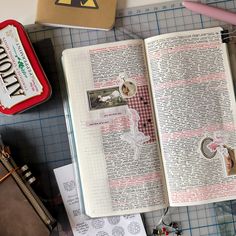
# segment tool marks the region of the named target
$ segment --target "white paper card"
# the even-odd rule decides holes
[[[137,236],[147,236],[142,221],[140,214],[135,215],[117,216],[113,217],[89,219],[85,220],[80,214],[79,204],[79,200],[74,176],[73,165],[71,164],[53,170],[54,171],[59,188],[64,204],[71,226],[74,236]]]

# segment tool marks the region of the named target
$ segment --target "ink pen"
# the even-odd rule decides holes
[[[219,8],[211,6],[197,2],[185,1],[183,1],[182,4],[188,9],[194,12],[196,12],[206,16],[211,17],[218,20],[226,22],[231,24],[236,25],[236,13],[230,12],[226,10]]]

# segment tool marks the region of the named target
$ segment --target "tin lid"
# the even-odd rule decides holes
[[[10,115],[19,113],[36,105],[43,102],[49,98],[51,94],[51,87],[43,70],[34,51],[28,36],[23,27],[20,23],[14,20],[8,20],[0,23],[0,111],[1,113]]]

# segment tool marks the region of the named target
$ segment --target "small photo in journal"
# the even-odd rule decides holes
[[[227,145],[226,145],[223,137],[215,135],[215,137],[214,138],[210,138],[208,137],[204,139],[203,140],[201,144],[201,150],[204,156],[210,159],[216,156],[217,152],[219,154],[223,163],[223,165],[224,171],[226,176],[229,176],[236,175],[236,154],[235,149],[233,149]]]
[[[87,91],[88,98],[89,104],[89,109],[91,110],[95,110],[114,107],[120,106],[127,105],[127,103],[125,99],[121,96],[119,89],[119,87],[112,87],[114,88],[109,88],[97,90]]]
[[[226,175],[229,176],[236,175],[236,165],[235,150],[230,148],[226,146],[224,146],[227,151],[226,150],[223,156],[224,158],[224,163]]]
[[[136,92],[137,92],[137,88],[136,84],[132,81],[126,81],[121,85],[120,90],[121,93],[124,98],[130,98],[134,96],[135,96]]]

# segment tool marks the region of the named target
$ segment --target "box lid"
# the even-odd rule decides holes
[[[0,112],[6,114],[15,114],[23,111],[48,99],[51,94],[51,87],[34,51],[28,36],[23,27],[20,23],[14,20],[8,20],[0,23]]]

